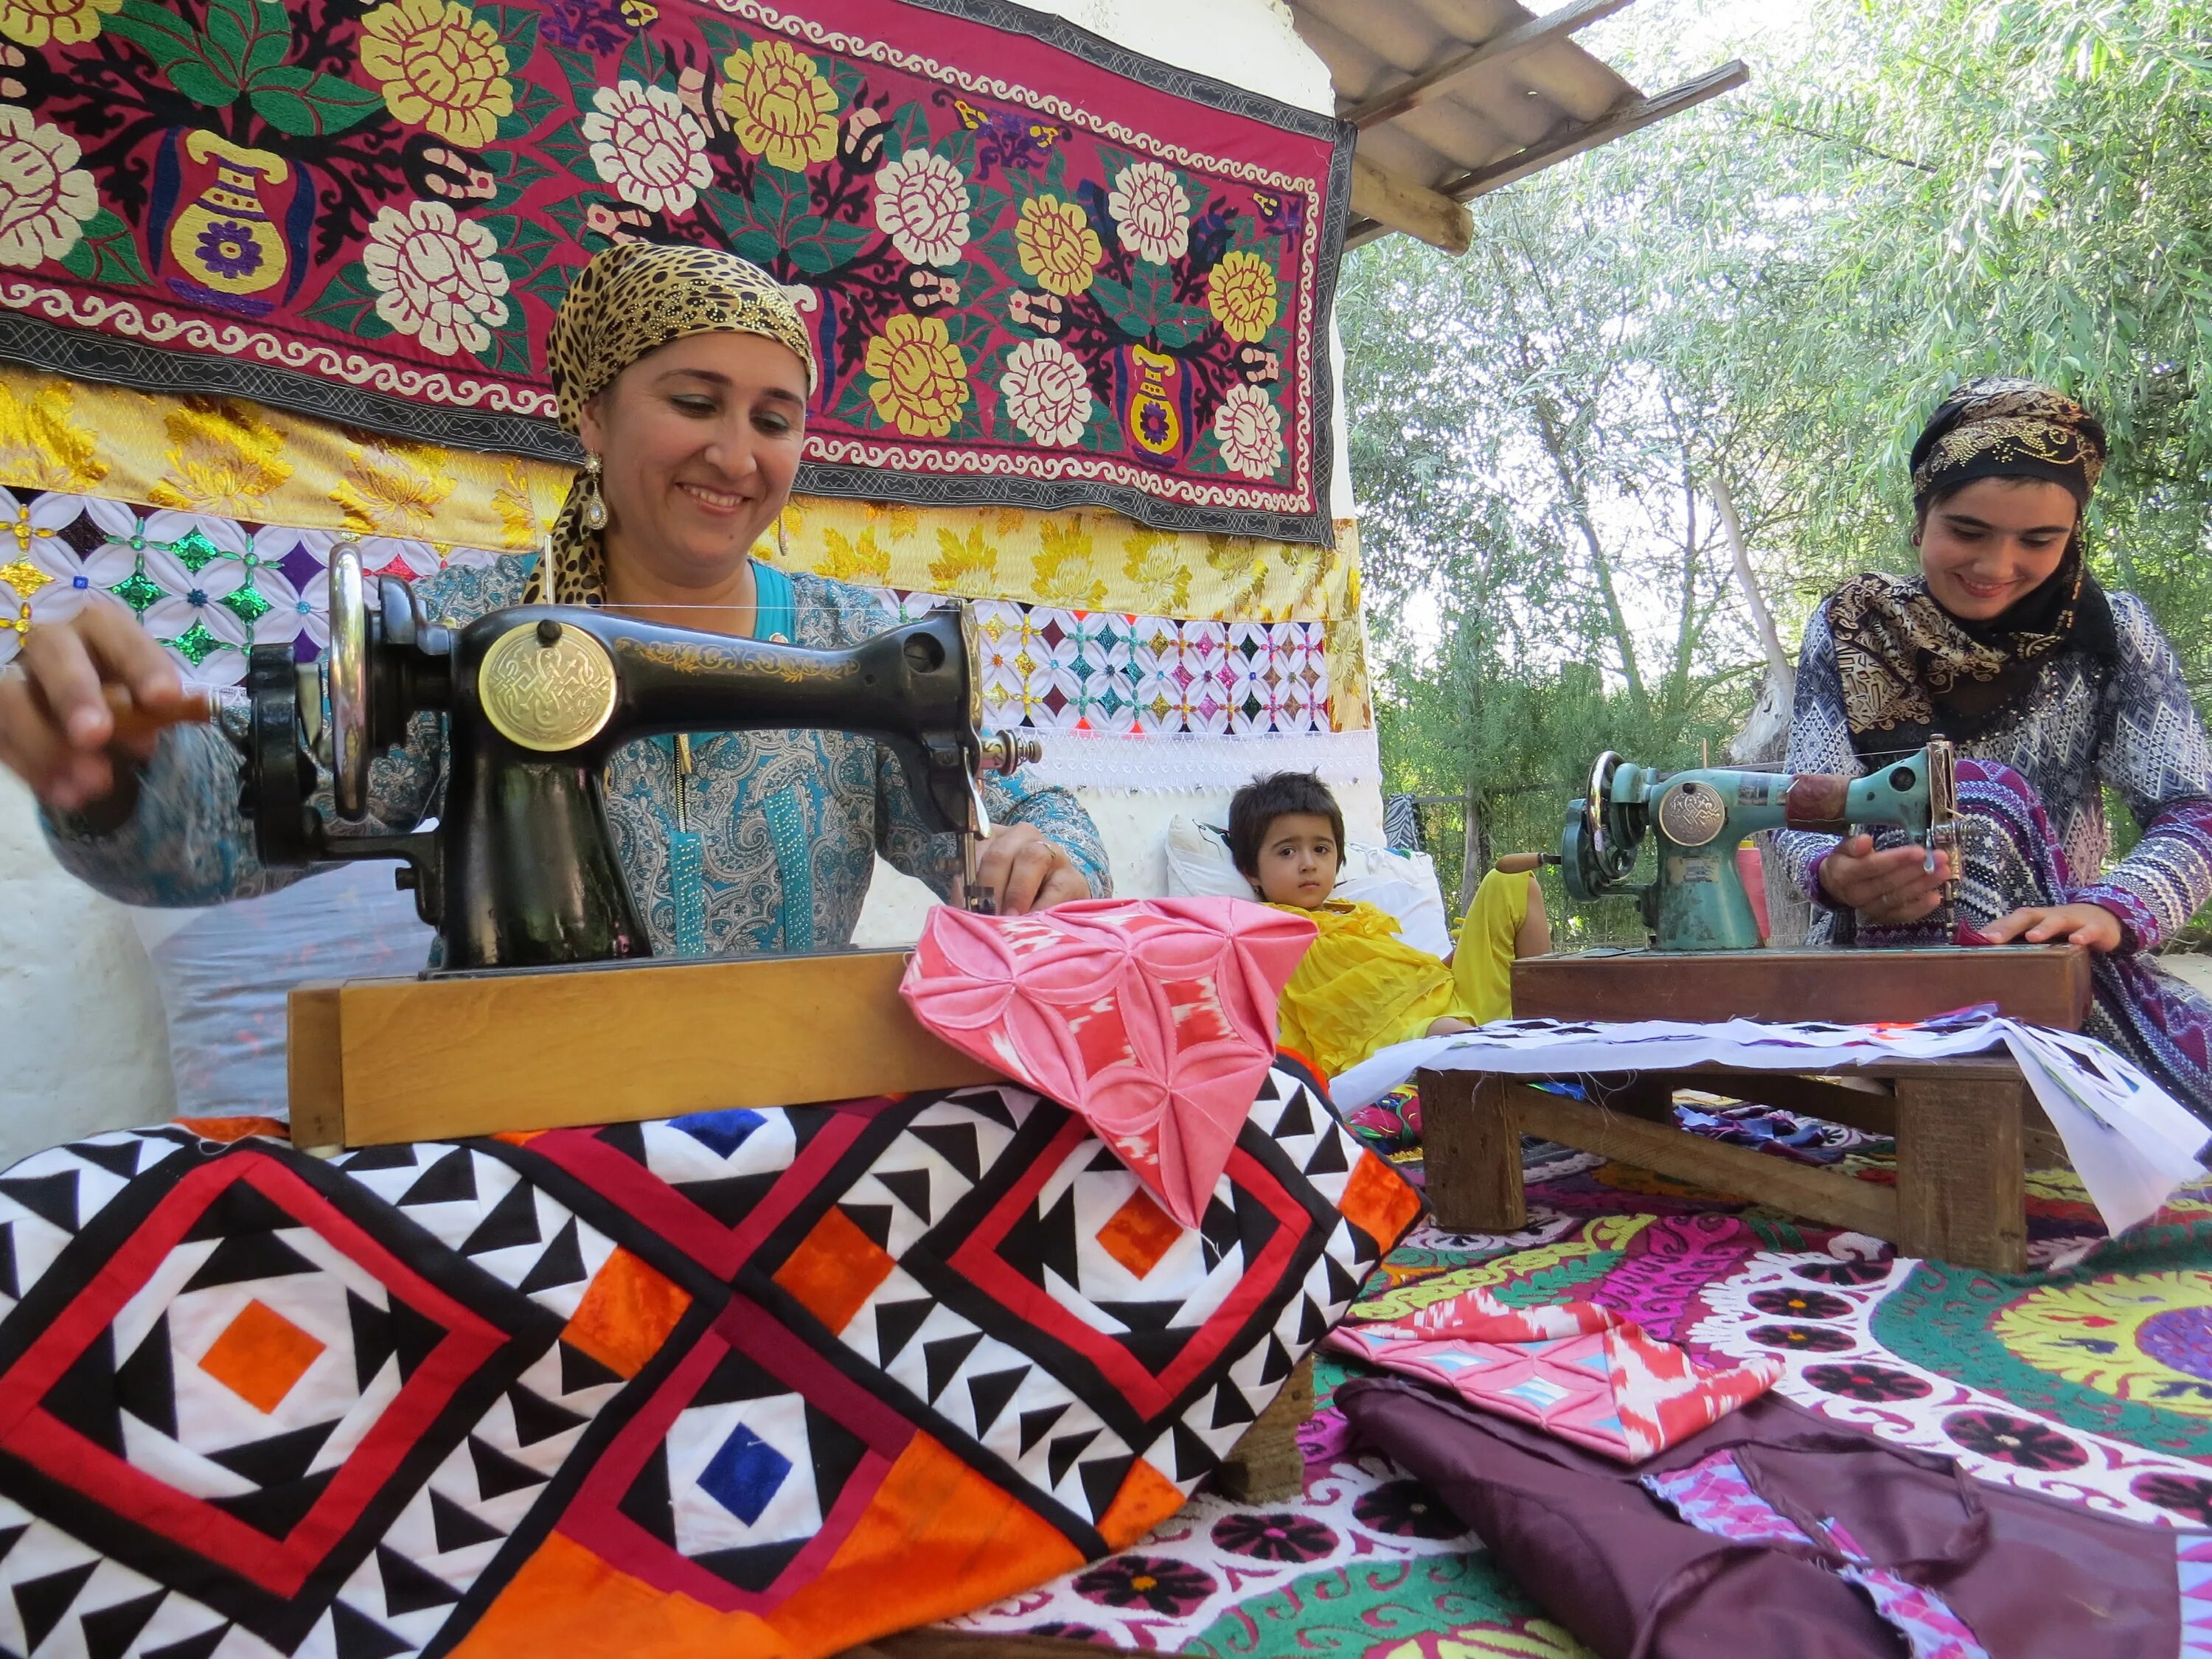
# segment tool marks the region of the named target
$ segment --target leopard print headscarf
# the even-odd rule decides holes
[[[787,292],[761,268],[729,252],[685,246],[626,242],[601,252],[577,276],[555,320],[549,343],[549,369],[561,425],[578,432],[582,408],[631,364],[665,345],[701,332],[730,331],[755,334],[787,346],[805,363],[808,393],[815,390],[819,371],[809,333]],[[605,555],[601,535],[583,524],[582,510],[594,487],[580,471],[556,520],[546,557],[532,576],[524,601],[536,604],[546,596],[545,577],[550,562],[555,599],[562,604],[599,604],[605,595]]]

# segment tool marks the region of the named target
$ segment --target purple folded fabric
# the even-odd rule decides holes
[[[1736,1654],[1765,1659],[1899,1659],[1899,1654],[1987,1654],[1990,1659],[2159,1659],[2206,1650],[2185,1644],[2177,1549],[2197,1541],[2188,1535],[2096,1516],[2037,1496],[1973,1483],[1949,1460],[1903,1449],[1820,1420],[1770,1394],[1632,1471],[1516,1422],[1484,1416],[1409,1381],[1380,1376],[1347,1381],[1334,1396],[1356,1437],[1428,1484],[1480,1536],[1547,1612],[1603,1659],[1704,1659]],[[1966,1632],[1963,1645],[1932,1646],[1949,1619]],[[1729,1498],[1747,1490],[1754,1502],[1713,1502],[1716,1473],[1727,1478]],[[1911,1629],[1914,1600],[1929,1617]]]

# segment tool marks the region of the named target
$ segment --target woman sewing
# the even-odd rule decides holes
[[[1787,761],[1790,771],[1856,774],[1943,733],[1958,745],[1965,829],[1956,925],[1960,944],[2075,942],[2093,951],[2095,996],[2087,1030],[2120,1050],[2191,1109],[2212,1122],[2212,1004],[2154,964],[2152,952],[2212,896],[2212,751],[2171,647],[2137,597],[2102,590],[2083,562],[2081,518],[2108,456],[2102,425],[2075,400],[2023,380],[1985,380],[1965,386],[1935,413],[1911,455],[1919,575],[1860,574],[1828,596],[1807,626]],[[1813,940],[1848,945],[1926,943],[1951,870],[1943,858],[1929,871],[1921,847],[1793,833],[1778,843],[1816,908]],[[2134,851],[2106,871],[2112,842],[2102,802],[2106,787],[2123,799],[2143,832]]]
[[[453,626],[521,602],[604,605],[653,622],[815,647],[849,646],[891,625],[884,606],[861,589],[755,562],[750,551],[777,524],[795,477],[817,368],[808,333],[785,290],[749,262],[713,250],[635,244],[603,252],[579,275],[554,324],[548,357],[561,422],[580,438],[586,457],[556,522],[547,558],[507,557],[485,568],[450,568],[417,585],[431,612]],[[842,947],[850,941],[878,853],[945,892],[957,857],[952,838],[924,830],[890,754],[870,740],[832,732],[789,731],[639,740],[615,754],[604,780],[614,845],[659,956],[714,956]],[[118,743],[102,686],[118,683],[154,713],[175,707],[182,689],[164,651],[118,607],[90,607],[70,623],[33,632],[0,693],[0,759],[25,779],[43,802],[47,834],[63,865],[103,892],[132,903],[183,907],[251,896],[292,878],[259,866],[236,799],[244,714],[225,712],[218,726],[173,726],[138,748]],[[976,876],[1009,914],[1110,891],[1109,871],[1091,822],[1069,794],[992,778],[982,785],[998,832],[983,845]],[[369,822],[336,832],[404,831],[436,810],[445,744],[441,720],[425,714],[372,771]]]

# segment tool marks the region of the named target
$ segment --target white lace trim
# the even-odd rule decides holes
[[[1326,783],[1350,785],[1380,781],[1381,772],[1376,732],[1370,728],[1344,732],[1243,737],[1195,734],[1121,735],[1074,732],[1032,732],[1043,746],[1043,759],[1019,775],[1039,783],[1133,792],[1231,790],[1261,775],[1280,770],[1316,771]]]

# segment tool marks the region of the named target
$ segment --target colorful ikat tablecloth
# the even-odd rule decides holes
[[[997,0],[817,0],[792,11],[753,0],[559,0],[499,5],[450,0],[43,0],[0,8],[0,134],[15,161],[0,179],[0,357],[72,376],[172,392],[236,395],[429,442],[568,458],[544,380],[547,329],[577,269],[611,240],[643,238],[729,249],[767,266],[798,295],[824,368],[800,489],[933,505],[1107,506],[1158,527],[1324,543],[1331,538],[1328,318],[1348,205],[1349,128],[1127,52],[1068,23]]]

